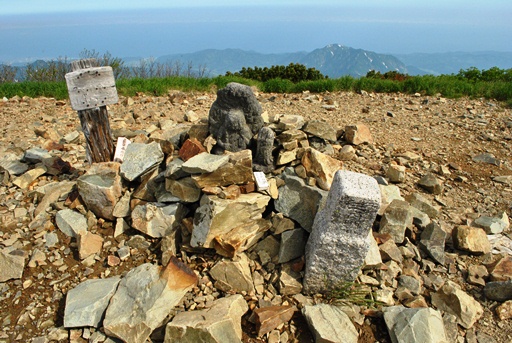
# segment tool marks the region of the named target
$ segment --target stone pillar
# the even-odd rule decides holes
[[[274,169],[274,159],[272,153],[273,153],[275,134],[271,128],[267,127],[262,127],[258,134],[256,155],[254,159],[253,164],[254,170],[263,172],[268,173]]]
[[[320,293],[328,291],[334,288],[342,282],[351,282],[355,280],[367,254],[369,248],[368,235],[368,230],[372,225],[376,217],[381,201],[380,190],[375,179],[363,174],[340,170],[336,173],[324,208],[316,215],[308,242],[306,246],[306,264],[304,282],[304,288],[307,293]]]

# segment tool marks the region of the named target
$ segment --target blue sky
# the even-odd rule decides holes
[[[333,43],[384,53],[440,52],[455,51],[512,51],[512,0],[467,1],[457,0],[336,0],[270,0],[250,1],[218,0],[214,1],[190,0],[179,2],[148,0],[90,0],[86,1],[28,0],[0,0],[0,61],[18,61],[40,58],[75,57],[84,49],[94,49],[101,52],[108,51],[118,57],[156,57],[167,54],[192,52],[205,49],[238,48],[266,53],[275,52],[309,51]]]

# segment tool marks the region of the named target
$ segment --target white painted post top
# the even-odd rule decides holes
[[[72,108],[78,111],[118,103],[118,98],[113,71],[109,65],[104,67],[94,67],[76,70],[65,75],[67,86]]]

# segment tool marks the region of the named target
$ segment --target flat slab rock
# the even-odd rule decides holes
[[[67,293],[65,310],[64,315],[64,327],[68,328],[85,327],[98,327],[101,323],[103,316],[111,298],[116,290],[120,280],[119,276],[105,279],[93,279],[87,280],[81,283]]]
[[[118,288],[111,300],[106,312],[104,322],[104,328],[107,335],[119,338],[126,342],[144,343],[155,329],[161,325],[174,306],[178,304],[186,293],[197,283],[197,277],[192,270],[175,258],[172,258],[166,267],[145,263],[129,271],[119,284]]]
[[[314,335],[316,342],[349,343],[357,343],[359,338],[358,332],[348,316],[339,307],[326,304],[320,304],[316,305],[303,307],[302,312],[308,323],[310,329]]]

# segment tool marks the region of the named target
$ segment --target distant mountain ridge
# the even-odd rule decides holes
[[[159,57],[156,61],[160,63],[170,63],[179,61],[183,64],[191,63],[195,66],[206,66],[212,75],[222,75],[229,71],[234,72],[238,71],[243,67],[269,67],[273,65],[287,65],[291,63],[298,63],[315,68],[331,78],[336,78],[346,75],[357,77],[366,75],[368,71],[373,70],[384,72],[395,70],[403,73],[407,72],[405,64],[393,56],[360,49],[356,49],[337,44],[333,44],[310,52],[304,52],[273,54],[266,54],[236,49],[217,50],[213,49],[204,50],[193,53],[167,55]]]

